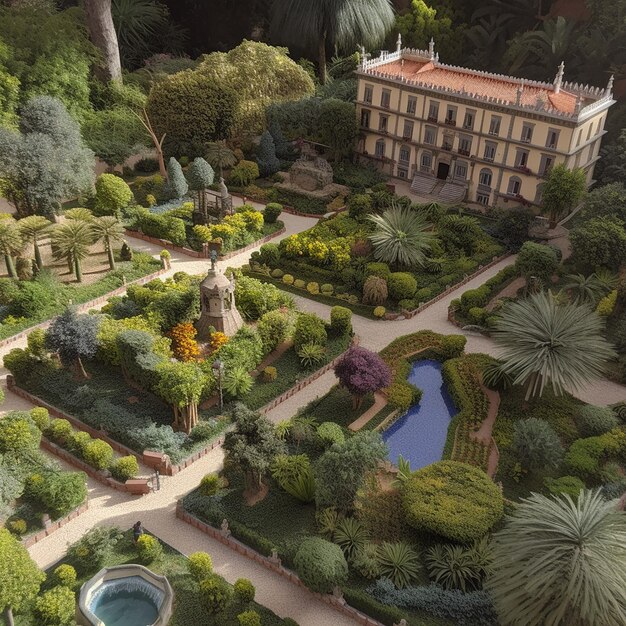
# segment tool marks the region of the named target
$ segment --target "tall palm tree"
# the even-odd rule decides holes
[[[376,226],[374,232],[369,236],[374,248],[374,257],[378,260],[388,264],[407,268],[411,268],[422,265],[434,239],[433,233],[428,230],[432,227],[426,220],[423,213],[409,209],[393,206],[381,215],[372,215],[367,218]]]
[[[115,269],[115,262],[112,244],[118,242],[123,242],[124,228],[115,216],[104,216],[95,219],[91,224],[93,233],[97,241],[103,240],[111,271]]]
[[[232,150],[230,150],[222,140],[217,142],[209,142],[206,146],[206,160],[214,167],[219,169],[221,178],[223,178],[223,168],[228,168],[234,166],[237,162],[237,158]]]
[[[64,224],[58,226],[52,231],[51,236],[53,247],[53,255],[55,259],[64,259],[73,265],[73,270],[78,282],[82,282],[82,274],[81,261],[89,255],[89,248],[94,242],[94,235],[91,223],[75,220],[71,220]]]
[[[486,583],[503,626],[615,626],[626,623],[626,512],[617,510],[616,501],[605,501],[598,490],[582,490],[575,501],[570,496],[548,497],[536,493],[521,502],[507,519],[504,528],[494,535],[492,573]]]
[[[535,395],[541,396],[546,385],[550,382],[555,394],[562,394],[566,389],[573,390],[602,375],[607,361],[617,355],[604,336],[604,320],[587,304],[567,303],[559,304],[550,293],[541,292],[522,300],[512,302],[506,306],[497,322],[493,337],[502,349],[501,358],[503,371],[511,375],[513,383],[527,386],[526,400]]]
[[[92,42],[99,50],[101,54],[95,73],[100,81],[107,83],[112,80],[122,80],[122,75],[118,39],[114,26],[111,8],[111,0],[85,0],[84,6],[87,24]]]
[[[271,31],[272,38],[288,45],[317,51],[320,83],[326,83],[326,51],[328,44],[335,50],[351,53],[359,46],[374,48],[380,45],[394,24],[394,9],[390,0],[274,0],[272,14]]]
[[[49,220],[42,216],[32,215],[19,220],[18,227],[24,239],[31,241],[33,245],[36,265],[39,270],[43,269],[43,263],[38,239],[47,232],[48,232],[52,224]]]
[[[574,302],[578,302],[596,304],[608,291],[606,287],[596,275],[594,272],[588,276],[581,274],[571,274],[566,276],[566,282],[563,287],[565,291],[569,292]]]
[[[22,251],[24,244],[21,233],[14,218],[0,220],[0,252],[4,257],[9,277],[17,279],[18,277],[15,267],[14,257]]]

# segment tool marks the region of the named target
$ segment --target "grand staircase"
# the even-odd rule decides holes
[[[420,173],[415,173],[411,186],[411,191],[418,195],[431,195],[434,187],[435,187],[438,181],[437,179]]]
[[[467,184],[460,183],[441,180],[421,173],[416,173],[411,184],[411,191],[417,195],[426,196],[431,196],[439,202],[447,204],[451,204],[463,201],[467,193]]]

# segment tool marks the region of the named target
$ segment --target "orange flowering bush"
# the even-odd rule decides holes
[[[216,331],[211,334],[209,348],[210,354],[213,354],[229,341],[229,337],[221,331]]]
[[[195,338],[197,331],[191,323],[180,323],[173,327],[169,334],[172,340],[172,352],[177,359],[184,362],[196,360],[199,355],[199,349]]]

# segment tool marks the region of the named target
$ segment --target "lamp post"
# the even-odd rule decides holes
[[[222,379],[224,368],[224,364],[220,359],[216,359],[212,364],[212,368],[217,378],[218,383],[219,397],[219,407],[220,411],[223,410],[223,398]]]

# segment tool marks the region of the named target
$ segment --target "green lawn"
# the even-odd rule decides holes
[[[247,610],[254,610],[260,614],[263,626],[278,626],[284,623],[282,619],[266,608],[254,602],[245,605],[235,601],[223,612],[215,615],[210,614],[202,605],[197,584],[187,572],[186,558],[167,544],[163,544],[164,550],[163,556],[148,566],[153,572],[167,576],[175,592],[174,614],[168,626],[240,626],[236,615]],[[129,530],[124,537],[108,554],[105,561],[105,566],[110,566],[138,562],[136,550],[132,540],[132,535]],[[30,611],[16,615],[15,626],[42,626]],[[78,578],[77,591],[83,583],[97,572],[93,571]],[[0,626],[7,626],[4,617],[0,616]],[[49,571],[53,570],[60,563],[56,563]]]

